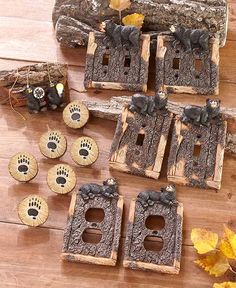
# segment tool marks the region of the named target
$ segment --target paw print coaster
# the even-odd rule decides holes
[[[68,104],[65,108],[63,112],[63,119],[66,125],[70,127],[71,128],[77,129],[82,127],[88,122],[89,116],[89,112],[87,108],[84,104],[79,101],[76,100]]]
[[[54,159],[62,157],[65,153],[67,148],[67,142],[65,136],[58,130],[52,130],[43,134],[40,139],[39,143],[39,147],[41,152],[45,157],[49,158]]]
[[[19,152],[11,158],[8,167],[9,172],[14,179],[19,181],[22,182],[27,182],[31,180],[37,175],[38,171],[38,165],[36,160],[34,156],[27,152]]]
[[[73,144],[71,150],[71,156],[74,161],[78,164],[82,166],[87,166],[92,164],[97,160],[99,153],[99,151],[97,143],[92,138],[88,137],[79,137]]]
[[[53,167],[48,171],[47,182],[50,189],[54,192],[60,194],[66,194],[72,191],[76,185],[76,175],[74,171],[69,165],[63,164],[58,164]]]
[[[18,206],[18,214],[20,219],[23,224],[34,227],[38,226],[46,222],[46,221],[48,217],[48,207],[47,203],[43,198],[36,195],[31,195],[21,201]]]

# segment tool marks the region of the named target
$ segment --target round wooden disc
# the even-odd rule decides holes
[[[27,152],[19,152],[10,159],[8,167],[9,172],[13,178],[21,182],[27,182],[31,180],[37,175],[38,171],[38,165],[36,160],[33,155]]]
[[[53,159],[62,157],[65,153],[67,148],[67,142],[65,136],[58,130],[52,130],[43,134],[40,139],[39,143],[39,147],[42,154],[47,157]]]
[[[48,217],[48,206],[46,201],[41,197],[37,195],[31,195],[21,201],[18,206],[18,214],[20,219],[23,224],[34,227],[38,226],[46,222],[46,221]]]
[[[68,104],[65,108],[63,112],[63,119],[66,125],[70,127],[75,129],[83,127],[88,121],[89,117],[89,112],[86,106],[81,102],[77,100]]]
[[[71,150],[71,156],[74,161],[78,164],[82,166],[86,166],[90,165],[96,161],[98,157],[99,153],[99,151],[97,143],[92,138],[88,137],[79,137],[73,144]]]
[[[53,167],[48,171],[47,182],[50,189],[54,192],[60,194],[66,194],[72,191],[76,185],[76,175],[74,171],[69,165],[63,164],[58,164]]]

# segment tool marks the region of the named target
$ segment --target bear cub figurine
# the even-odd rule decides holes
[[[170,206],[175,205],[178,203],[176,199],[176,189],[174,185],[168,185],[167,187],[163,188],[162,187],[160,192],[158,192],[149,190],[139,193],[138,198],[137,196],[137,201],[140,202],[143,207],[146,208],[149,206],[153,206],[155,202],[159,202],[165,205]]]
[[[134,26],[127,26],[119,25],[115,23],[111,20],[104,20],[106,21],[102,22],[101,28],[103,32],[105,32],[108,37],[108,38],[112,40],[114,46],[119,48],[123,45],[124,45],[128,47],[132,46],[136,49],[139,49],[141,32],[139,29]]]
[[[163,113],[165,115],[167,114],[167,110],[168,96],[165,92],[159,92],[154,96],[148,96],[141,94],[134,94],[132,97],[131,103],[129,109],[132,112],[136,112],[143,115],[155,116],[155,114],[159,111]]]
[[[190,29],[182,27],[175,27],[173,24],[170,28],[171,31],[174,35],[176,39],[173,44],[175,48],[180,42],[182,44],[185,49],[187,53],[191,52],[196,49],[200,49],[200,52],[207,52],[209,49],[209,37],[210,39],[209,33],[207,30],[199,29]]]
[[[119,194],[118,193],[118,184],[116,180],[112,178],[106,179],[108,180],[103,181],[103,185],[100,185],[92,183],[82,185],[79,190],[80,190],[81,197],[86,201],[87,200],[95,198],[97,196],[101,196],[109,198],[118,198]]]
[[[220,110],[220,100],[214,100],[208,99],[206,100],[206,104],[204,107],[194,106],[186,106],[183,113],[182,120],[183,123],[190,123],[199,126],[209,126],[211,121],[214,120],[219,123],[221,119]]]

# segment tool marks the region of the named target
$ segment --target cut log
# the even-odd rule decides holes
[[[99,102],[93,101],[84,101],[91,114],[95,117],[106,119],[114,121],[117,121],[119,116],[122,111],[123,105],[130,103],[132,97],[128,96],[122,96],[120,97],[112,97],[110,101]],[[236,108],[228,108],[222,107],[221,109],[223,116],[227,122],[227,138],[225,151],[236,155]],[[183,109],[185,104],[176,102],[170,101],[168,103],[168,108],[173,114],[178,115],[182,115]]]
[[[220,47],[225,45],[227,33],[228,9],[226,0],[188,0],[184,1],[170,0],[132,0],[130,8],[122,12],[122,17],[132,13],[141,13],[145,15],[144,31],[168,31],[171,24],[180,25],[189,28],[196,28],[207,29],[213,34],[217,33],[220,38]],[[56,0],[52,16],[58,41],[63,44],[74,47],[87,44],[89,31],[99,30],[99,24],[106,19],[113,19],[119,23],[118,12],[109,8],[109,1],[99,0],[79,0]]]
[[[17,69],[13,70],[4,71],[0,71],[0,104],[5,104],[9,103],[10,97],[13,106],[22,106],[26,105],[26,98],[23,93],[27,86],[27,77],[29,85],[36,85],[41,87],[45,89],[49,87],[50,82],[48,72],[49,71],[51,81],[56,83],[60,82],[66,86],[67,80],[67,64],[41,63],[37,64],[21,67]],[[11,95],[8,94],[11,89]]]

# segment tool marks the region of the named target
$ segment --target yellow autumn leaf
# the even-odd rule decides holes
[[[231,230],[225,226],[224,229],[224,235],[222,241],[221,239],[220,249],[225,256],[230,259],[236,259],[236,234]]]
[[[143,14],[133,13],[135,14],[128,15],[123,18],[122,21],[125,26],[131,25],[136,27],[140,29],[142,28],[145,16]]]
[[[223,283],[215,283],[213,287],[214,288],[236,288],[236,283],[234,282],[225,282]]]
[[[194,262],[198,265],[211,275],[213,275],[216,277],[222,276],[230,267],[228,260],[220,251],[218,251],[216,252],[211,254],[202,259],[197,260]]]
[[[130,0],[110,0],[110,4],[109,7],[113,9],[118,11],[122,11],[130,7],[131,3]]]
[[[218,242],[218,236],[217,234],[207,230],[195,228],[195,229],[192,230],[191,235],[191,239],[193,243],[195,248],[199,254],[204,254],[209,252],[215,250]]]

